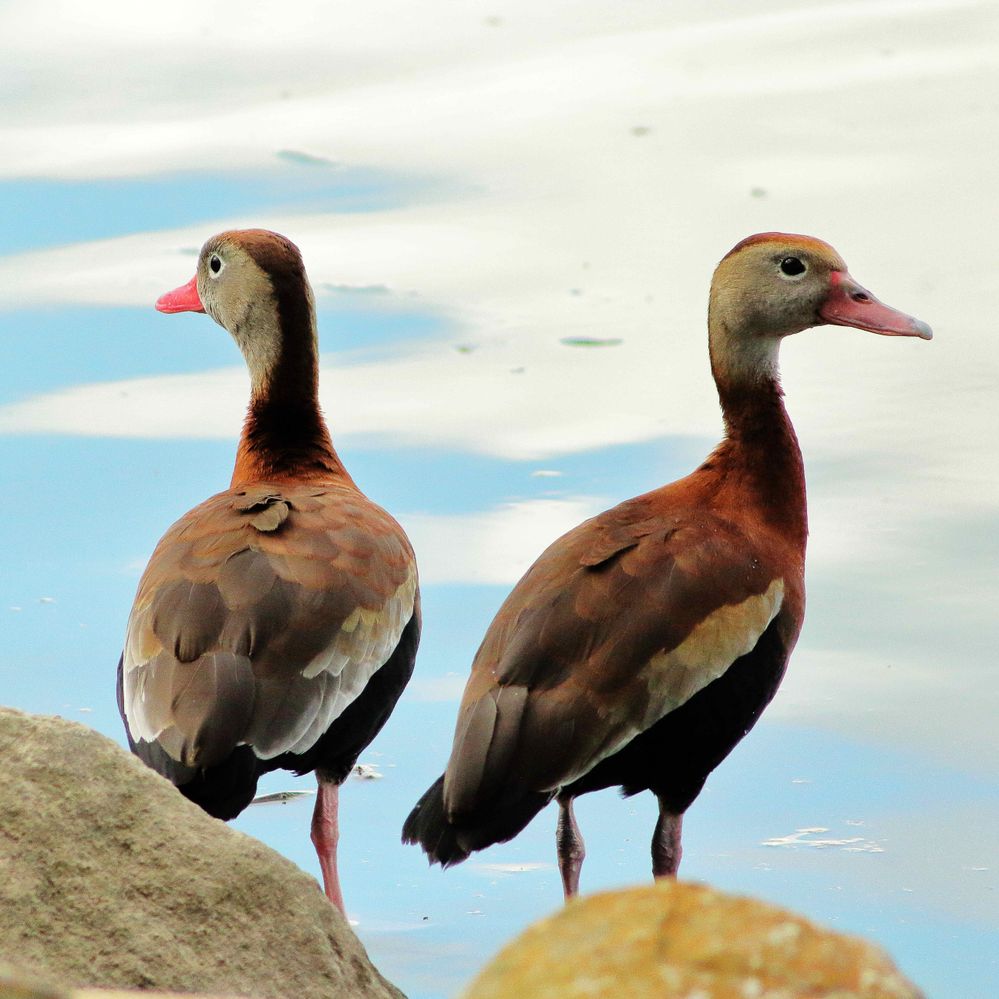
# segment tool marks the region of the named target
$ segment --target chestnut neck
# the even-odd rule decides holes
[[[310,296],[275,283],[276,308],[274,318],[279,346],[276,360],[268,371],[253,375],[253,389],[237,451],[231,486],[258,481],[352,481],[336,453],[319,405],[318,390],[318,357],[315,315]]]
[[[777,531],[803,553],[807,537],[807,512],[804,468],[798,440],[783,402],[783,392],[777,379],[763,379],[747,384],[732,384],[716,378],[725,427],[725,437],[702,467],[718,475],[717,498],[720,504],[743,508],[751,504],[766,523]]]

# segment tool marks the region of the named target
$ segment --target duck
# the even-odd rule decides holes
[[[422,627],[418,575],[413,548],[397,520],[361,492],[336,452],[318,401],[318,342],[314,298],[299,248],[283,235],[258,228],[217,233],[202,246],[194,278],[155,302],[160,313],[204,312],[230,333],[242,353],[249,371],[250,397],[229,486],[185,514],[161,537],[140,579],[129,617],[117,674],[117,700],[131,751],[208,813],[224,821],[236,817],[254,798],[260,776],[276,770],[315,774],[318,786],[311,828],[327,899],[345,912],[337,864],[339,790],[359,756],[384,725],[413,672]]]
[[[443,773],[422,796],[403,824],[403,842],[419,844],[431,862],[447,867],[492,844],[512,840],[551,800],[557,801],[556,852],[565,900],[577,894],[586,847],[572,805],[578,796],[616,786],[626,797],[650,790],[659,802],[651,849],[653,877],[675,877],[682,857],[682,820],[712,772],[752,728],[778,689],[801,629],[805,607],[806,491],[802,454],[784,403],[778,363],[782,339],[812,327],[838,324],[890,336],[932,339],[931,327],[884,304],[853,279],[840,255],[822,240],[798,234],[764,232],[744,239],[722,258],[713,274],[708,305],[708,352],[724,424],[724,439],[690,475],[624,502],[576,526],[545,549],[508,595],[484,634],[460,703],[450,758]]]

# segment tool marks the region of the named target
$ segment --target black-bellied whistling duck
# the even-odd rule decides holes
[[[701,466],[685,478],[614,507],[575,528],[549,546],[503,603],[478,650],[462,700],[447,772],[425,793],[404,824],[403,841],[419,843],[432,861],[448,867],[483,847],[512,838],[554,797],[558,800],[557,854],[566,898],[576,893],[585,848],[571,808],[576,795],[617,785],[627,796],[648,789],[658,797],[659,815],[652,841],[653,871],[656,877],[675,875],[681,858],[681,820],[710,773],[753,726],[780,683],[803,620],[807,515],[802,459],[779,384],[778,351],[782,338],[819,324],[846,325],[890,335],[931,338],[930,327],[880,303],[853,280],[840,256],[826,243],[804,236],[765,232],[742,241],[717,265],[709,302],[709,354],[724,418],[725,438]]]
[[[253,799],[259,775],[280,768],[302,774],[315,770],[319,788],[311,830],[329,900],[344,910],[336,864],[338,790],[360,754],[384,724],[411,675],[421,628],[416,563],[408,539],[394,519],[360,492],[336,454],[318,403],[318,353],[313,296],[298,248],[283,236],[260,229],[217,234],[202,247],[195,278],[156,302],[159,312],[206,312],[231,334],[245,357],[251,379],[251,397],[229,489],[210,498],[177,521],[160,540],[138,585],[118,672],[118,701],[133,751],[209,813],[225,820],[236,816]]]

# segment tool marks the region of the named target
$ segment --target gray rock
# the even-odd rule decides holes
[[[379,975],[341,914],[328,903],[315,881],[268,847],[206,815],[164,780],[108,739],[79,724],[0,709],[0,958],[63,986],[114,987],[210,992],[257,997],[396,999],[402,995]]]

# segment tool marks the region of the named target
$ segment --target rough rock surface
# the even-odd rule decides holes
[[[189,993],[174,993],[126,990],[85,989],[81,990],[65,988],[21,970],[13,965],[0,961],[0,999],[241,999],[243,997],[196,995]]]
[[[626,996],[630,999],[818,999],[916,999],[922,994],[905,979],[883,951],[859,939],[821,929],[796,914],[754,900],[732,896],[692,883],[661,882],[644,887],[594,895],[573,901],[560,912],[532,926],[499,953],[464,994],[464,999],[496,999],[514,996],[535,999],[569,999]]]
[[[81,725],[0,708],[0,959],[64,986],[126,987],[262,997],[368,997],[382,999],[402,996],[371,965],[363,948],[338,911],[331,907],[314,881],[276,852],[201,812],[164,780],[108,739]]]

